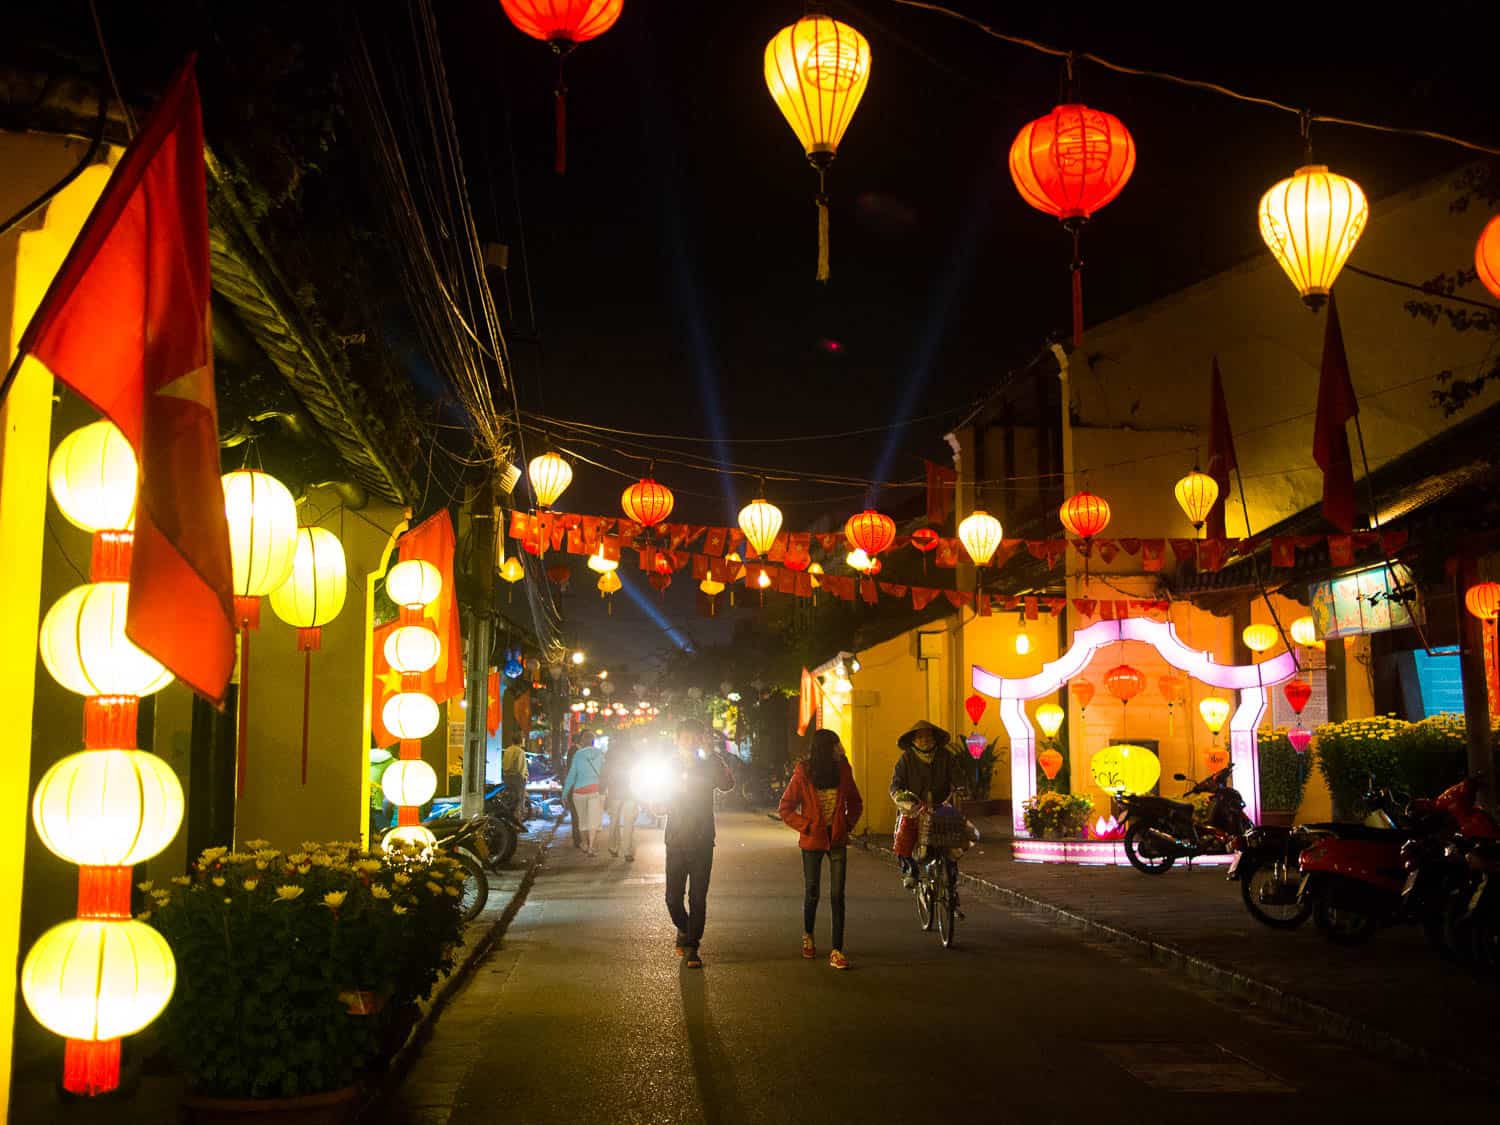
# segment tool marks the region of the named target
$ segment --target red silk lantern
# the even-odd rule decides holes
[[[664,573],[657,572],[650,575],[648,580],[652,586],[660,592],[664,592],[671,584],[672,580],[672,576],[670,572]]]
[[[849,518],[845,526],[846,538],[853,548],[864,550],[872,560],[894,542],[896,529],[895,522],[889,517],[872,509],[867,509]]]
[[[673,492],[649,476],[624,489],[621,498],[621,506],[627,518],[644,528],[651,528],[665,520],[673,510],[674,502]]]
[[[926,553],[935,550],[939,544],[940,537],[937,531],[929,527],[924,527],[914,531],[910,537],[911,545],[920,552]]]
[[[654,558],[652,566],[655,574],[670,576],[674,571],[673,561],[670,554],[664,551],[658,551]]]
[[[883,562],[878,558],[870,558],[869,565],[865,568],[864,573],[867,577],[872,577],[880,573],[883,568]]]
[[[564,564],[554,564],[546,568],[547,577],[555,584],[559,586],[565,585],[571,576],[571,568]]]
[[[1062,754],[1055,749],[1050,747],[1041,752],[1038,756],[1038,763],[1041,767],[1045,776],[1050,780],[1055,779],[1060,770],[1064,760]]]
[[[1109,670],[1105,676],[1106,688],[1123,704],[1127,704],[1145,689],[1145,675],[1139,670],[1127,664],[1120,664]]]
[[[783,566],[795,572],[802,572],[807,570],[811,562],[810,556],[804,549],[788,550],[783,560]]]
[[[1229,765],[1230,755],[1228,751],[1218,748],[1214,748],[1205,752],[1204,758],[1206,767],[1210,773],[1216,773]]]
[[[562,76],[562,61],[577,45],[603,34],[617,21],[623,8],[624,0],[501,0],[501,4],[512,23],[526,35],[548,43],[559,58],[559,75],[555,93],[555,172],[560,175],[566,170],[566,86]]]
[[[1056,106],[1051,113],[1024,126],[1011,146],[1009,161],[1011,175],[1020,194],[1028,204],[1059,219],[1073,239],[1072,296],[1075,347],[1081,343],[1083,321],[1079,237],[1082,226],[1094,212],[1111,202],[1122,190],[1134,170],[1136,153],[1132,136],[1120,120],[1110,114],[1075,103]]]
[[[1482,582],[1470,587],[1465,594],[1465,606],[1469,613],[1482,621],[1493,622],[1500,616],[1500,583],[1490,582]]]
[[[975,693],[965,699],[965,708],[973,724],[978,725],[987,707],[987,703],[983,696]]]
[[[1312,694],[1312,688],[1310,684],[1300,679],[1292,679],[1283,685],[1283,694],[1297,715],[1301,715]]]
[[[1478,278],[1484,286],[1495,298],[1500,299],[1500,215],[1490,220],[1483,230],[1476,244],[1475,261]]]
[[[1081,711],[1085,711],[1095,694],[1096,690],[1095,685],[1087,679],[1076,679],[1069,682],[1069,691],[1079,706]]]
[[[1110,521],[1111,511],[1109,504],[1102,498],[1084,490],[1069,498],[1060,508],[1060,520],[1067,529],[1078,538],[1091,539],[1105,529]]]

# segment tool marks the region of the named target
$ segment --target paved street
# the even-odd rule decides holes
[[[486,1122],[581,1122],[944,1121],[961,1114],[975,1121],[1040,1122],[1219,1120],[1397,1119],[1441,1097],[1450,1112],[1490,1105],[1488,1098],[1439,1074],[1366,1058],[1354,1049],[1186,985],[1148,963],[970,893],[958,949],[946,952],[934,933],[920,933],[910,899],[882,859],[851,849],[848,951],[855,969],[843,974],[798,956],[800,873],[793,834],[762,815],[723,816],[701,974],[681,968],[661,901],[664,862],[659,832],[641,832],[636,864],[580,857],[560,832],[531,895],[506,937],[439,1018],[430,1042],[378,1119],[384,1125]]]

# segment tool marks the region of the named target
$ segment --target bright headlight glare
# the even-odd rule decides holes
[[[675,788],[675,780],[671,768],[665,761],[654,759],[638,763],[632,771],[630,781],[632,793],[640,801],[648,803],[658,803],[669,798]]]

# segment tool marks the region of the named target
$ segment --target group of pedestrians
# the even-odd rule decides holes
[[[590,857],[596,857],[605,815],[609,817],[610,831],[608,849],[612,857],[619,857],[623,848],[625,862],[634,862],[634,831],[640,805],[632,789],[632,773],[636,760],[636,748],[628,741],[620,742],[606,753],[595,744],[593,735],[585,733],[573,746],[563,788],[563,801],[572,809],[574,845]]]

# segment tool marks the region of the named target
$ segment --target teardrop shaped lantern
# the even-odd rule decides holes
[[[617,572],[611,571],[601,575],[596,585],[602,595],[609,595],[619,591],[622,587],[622,581]]]
[[[624,0],[501,0],[502,7],[513,24],[526,35],[549,44],[559,60],[558,82],[555,91],[555,172],[560,175],[566,171],[566,88],[562,71],[563,61],[579,44],[597,37],[610,29],[618,19],[623,9]]]
[[[1052,112],[1022,127],[1011,147],[1009,161],[1012,178],[1023,199],[1034,208],[1056,216],[1073,239],[1072,281],[1073,331],[1075,348],[1081,344],[1083,324],[1079,238],[1082,226],[1092,214],[1116,198],[1132,174],[1137,159],[1133,139],[1121,120],[1108,113],[1075,103],[1056,106]]]
[[[1500,215],[1497,215],[1486,224],[1476,244],[1475,255],[1476,272],[1480,281],[1493,297],[1500,299]]]
[[[1317,644],[1318,640],[1315,620],[1311,615],[1303,615],[1293,620],[1289,628],[1290,634],[1294,642],[1305,647]]]
[[[1295,714],[1300,715],[1311,698],[1312,692],[1312,686],[1306,681],[1294,678],[1285,683],[1282,690],[1285,697]]]
[[[1110,505],[1102,498],[1084,490],[1069,498],[1060,508],[1060,521],[1076,537],[1087,540],[1092,538],[1106,529],[1111,517]]]
[[[512,556],[500,567],[499,576],[508,583],[513,584],[522,580],[525,576],[525,571],[523,565],[516,557]]]
[[[1060,771],[1064,761],[1062,754],[1054,748],[1049,746],[1038,754],[1037,761],[1047,779],[1054,780]]]
[[[983,696],[977,693],[973,693],[965,699],[965,708],[973,725],[977,725],[982,718],[987,707],[987,702]]]
[[[1074,679],[1068,684],[1070,693],[1082,712],[1086,712],[1088,706],[1096,693],[1096,688],[1092,681],[1085,679]]]
[[[872,509],[867,509],[849,518],[845,525],[845,535],[851,546],[862,550],[872,559],[888,548],[895,539],[896,525],[892,518]]]
[[[644,528],[651,528],[662,522],[670,515],[674,505],[673,492],[648,476],[625,489],[621,497],[621,506],[627,518]]]
[[[1000,521],[982,509],[977,509],[958,524],[957,535],[975,566],[987,566],[999,547],[1003,536],[1003,529]]]
[[[940,535],[936,530],[930,527],[924,527],[914,530],[910,538],[911,546],[924,554],[936,549],[940,541]]]
[[[1205,724],[1213,735],[1217,736],[1222,729],[1229,716],[1232,707],[1228,700],[1215,696],[1210,696],[1200,701],[1199,708],[1200,714]]]
[[[848,25],[822,14],[811,14],[782,29],[767,45],[764,55],[764,74],[768,91],[803,146],[805,155],[820,175],[817,200],[819,232],[817,280],[826,282],[829,277],[827,171],[836,156],[837,149],[868,84],[871,62],[870,45],[863,35]]]
[[[1175,498],[1195,531],[1201,531],[1206,520],[1218,498],[1219,492],[1218,482],[1195,466],[1192,471],[1178,481],[1174,487]]]
[[[573,472],[570,465],[556,452],[549,451],[531,460],[528,467],[528,474],[537,505],[541,508],[550,508],[567,488],[573,479]]]
[[[1036,707],[1035,716],[1036,722],[1047,738],[1055,738],[1065,719],[1065,711],[1058,704],[1049,702]]]
[[[1138,669],[1127,664],[1120,664],[1109,670],[1105,676],[1105,684],[1110,693],[1123,703],[1127,704],[1144,690],[1146,683],[1145,675]]]
[[[770,550],[782,525],[782,511],[762,497],[754,500],[739,511],[738,523],[745,536],[758,555],[765,556]]]
[[[1261,236],[1298,291],[1305,305],[1315,311],[1325,303],[1337,277],[1358,240],[1368,220],[1368,205],[1362,189],[1352,180],[1329,171],[1325,165],[1306,164],[1291,177],[1276,184],[1263,195],[1258,210]]]
[[[297,647],[304,655],[304,689],[301,760],[301,784],[306,785],[308,759],[311,653],[321,648],[322,628],[341,613],[346,598],[347,568],[343,547],[335,533],[320,527],[303,527],[298,529],[291,574],[284,583],[270,594],[271,606],[277,617],[298,630]]]

